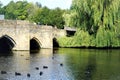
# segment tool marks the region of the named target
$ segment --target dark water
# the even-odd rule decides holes
[[[5,54],[1,53],[0,56],[0,71],[5,71],[8,73],[4,74],[1,74],[1,72],[0,73],[0,80],[120,80],[120,50],[104,50],[86,49],[73,49],[69,48],[65,49],[66,48],[62,48],[60,49],[56,49],[53,51],[54,50],[48,49],[42,49],[37,53],[31,53],[28,51],[14,51],[14,52],[9,54]],[[15,72],[18,72],[22,74],[20,75],[15,75]],[[43,66],[48,66],[48,68],[45,68],[44,70]],[[30,75],[30,77],[27,77],[28,72]],[[40,72],[44,73],[40,76]],[[37,71],[36,67],[40,68]],[[63,65],[61,66],[60,64],[62,63]],[[54,52],[54,55],[53,53]]]

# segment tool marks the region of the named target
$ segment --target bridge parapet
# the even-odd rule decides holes
[[[29,21],[25,21],[17,20],[0,20],[0,27],[19,27],[24,28],[22,27],[27,27],[29,26],[25,26],[30,24]]]

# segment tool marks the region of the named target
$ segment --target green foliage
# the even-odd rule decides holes
[[[0,0],[0,14],[4,14],[4,10],[2,6],[2,2]]]
[[[89,34],[89,33],[79,29],[78,30],[75,35],[76,36],[70,37],[66,37],[58,38],[59,45],[62,47],[88,47],[93,44],[89,42],[93,42],[91,40],[92,38]]]
[[[46,25],[47,24],[48,25],[57,26],[59,28],[63,28],[64,22],[62,15],[64,11],[65,10],[62,10],[58,8],[52,10],[47,8],[48,7],[45,7],[37,9],[35,14],[31,16],[31,18],[30,19],[35,22],[39,24]]]
[[[60,37],[62,38],[58,38],[58,40],[57,40],[59,44],[60,47],[73,47],[72,44],[73,38],[69,37]]]
[[[95,47],[120,47],[120,33],[119,35],[120,29],[120,0],[73,0],[72,3],[72,5],[70,11],[66,12],[63,16],[65,21],[65,24],[68,26],[74,26],[79,28],[81,29],[77,31],[75,36],[70,38],[71,42],[69,44],[69,38],[66,37],[65,40],[64,44],[62,44],[63,46],[66,42],[68,46],[69,45],[76,47],[74,46],[79,46],[79,47],[83,46],[90,47],[88,46]],[[61,42],[60,40],[59,42]]]
[[[19,1],[15,3],[16,2],[11,1],[8,5],[4,7],[5,11],[5,18],[8,19],[16,19],[25,20],[27,17],[27,12],[25,7],[26,7],[28,3],[25,1]]]
[[[41,10],[40,9],[37,5],[35,5],[32,3],[28,3],[25,8],[28,14],[27,20],[32,21],[30,22],[35,22],[35,18],[38,18],[34,16],[37,14],[35,13],[37,13]]]
[[[96,46],[99,47],[104,47],[109,46],[107,47],[111,46],[111,35],[110,35],[108,30],[104,30],[104,29],[100,27],[97,33],[96,40]]]
[[[78,14],[76,12],[72,11],[68,12],[68,11],[63,14],[63,15],[65,23],[66,26],[75,27],[78,25],[80,24],[78,23],[77,22],[77,18],[75,16]]]
[[[63,17],[62,16],[64,12],[64,10],[59,9],[61,8],[57,8],[55,9],[50,11],[50,17],[51,21],[50,19],[51,23],[50,24],[54,26],[57,26],[59,28],[63,28],[65,23]]]
[[[82,30],[78,30],[75,35],[74,39],[75,41],[74,45],[79,46],[79,45],[82,46],[86,46],[86,47],[90,46],[90,42],[89,44],[90,40],[90,36],[89,33]]]
[[[114,1],[108,0],[73,0],[72,3],[72,4],[71,8],[70,13],[65,14],[64,18],[65,18],[66,25],[69,26],[73,26],[78,27],[84,30],[89,32],[89,34],[96,34],[99,27],[102,26],[106,27],[108,29],[112,29],[113,25],[114,25],[115,21],[119,20],[119,16],[117,15],[120,15],[119,13],[120,9],[119,11],[120,8],[119,3],[120,5],[120,0],[112,0]]]

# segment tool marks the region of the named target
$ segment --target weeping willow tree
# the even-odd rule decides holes
[[[76,32],[77,36],[75,34],[73,41],[70,42],[74,42],[79,42],[75,44],[82,46],[78,43],[81,42],[83,41],[81,40],[86,40],[86,39],[82,38],[84,39],[80,40],[81,35],[84,35],[82,34],[77,34],[82,31],[81,30],[85,32],[85,33],[88,32],[87,36],[89,33],[89,39],[88,41],[88,38],[86,43],[90,44],[89,45],[89,46],[104,47],[116,47],[120,46],[120,14],[120,0],[72,0],[72,3],[71,8],[69,13],[64,14],[65,21],[67,26],[74,26],[80,29]],[[65,41],[68,43],[66,39]],[[92,43],[92,45],[91,46],[91,41]],[[92,39],[91,37],[92,35]],[[71,44],[73,43],[69,43]],[[68,40],[69,42],[69,39]]]
[[[84,30],[89,32],[90,33],[96,33],[100,26],[105,27],[107,29],[112,29],[116,22],[119,21],[120,17],[119,10],[120,12],[120,0],[73,0],[72,3],[71,9],[70,12],[71,12],[70,14],[66,14],[65,18],[66,22],[66,25],[71,26],[79,27],[80,28]],[[66,19],[67,18],[69,19]]]

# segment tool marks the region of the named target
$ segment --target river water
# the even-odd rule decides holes
[[[55,50],[47,49],[42,49],[38,52],[32,53],[28,51],[13,51],[13,52],[8,54],[2,53],[0,55],[0,80],[120,80],[120,50],[106,50],[88,49],[84,49],[66,48],[61,48],[57,49],[53,49]],[[20,75],[15,75],[15,72],[22,74]],[[1,73],[1,71],[5,71],[7,73]],[[30,76],[26,76],[29,72]],[[43,66],[45,66],[48,68],[43,68]],[[42,72],[41,76],[40,73],[40,72]]]

